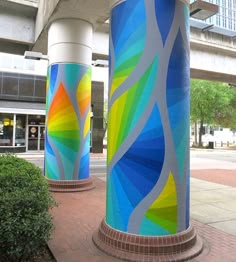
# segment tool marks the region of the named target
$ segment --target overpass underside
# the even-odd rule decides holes
[[[38,51],[47,54],[48,34],[48,29],[50,25],[54,20],[67,17],[86,20],[93,24],[94,29],[93,42],[93,60],[99,59],[108,60],[109,25],[105,22],[109,16],[109,0],[87,0],[86,3],[82,0],[52,0],[48,1],[44,0],[39,1],[15,0],[8,1],[4,0],[0,0],[0,52],[19,54],[23,55],[26,50]],[[191,27],[191,35],[190,39],[191,51],[191,78],[205,79],[207,80],[224,82],[236,85],[236,73],[235,69],[236,61],[236,40],[231,37],[228,37],[218,34]]]
[[[197,38],[196,37],[196,30],[192,33],[191,46],[190,66],[191,70],[191,78],[203,79],[218,82],[223,82],[228,83],[234,85],[236,84],[236,73],[235,69],[236,61],[236,51],[235,46],[227,44],[229,42],[216,43],[216,41],[221,35],[212,34],[216,37],[211,42],[205,38],[203,42],[198,39],[202,39],[202,32],[198,33]]]

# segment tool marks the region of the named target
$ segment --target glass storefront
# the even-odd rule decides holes
[[[13,131],[14,123],[13,119],[14,115],[12,114],[8,114],[0,113],[0,146],[13,146]]]
[[[24,63],[28,63],[29,60],[20,59],[15,66],[12,59],[10,63],[11,58],[4,54],[4,59],[0,60],[0,143],[0,153],[11,152],[15,153],[24,152],[31,150],[44,150],[45,118],[46,86],[46,76],[41,74],[42,70],[40,68],[40,75],[36,75],[33,67],[31,74],[28,74],[28,66],[23,69],[27,69],[27,73],[17,72],[17,69]],[[91,130],[90,139],[91,143],[90,146],[92,152],[102,152],[103,146],[103,138],[97,135],[99,130],[104,130],[103,124],[104,94],[104,82],[96,81],[92,81],[92,101]],[[8,72],[9,68],[13,69],[12,65],[14,65],[14,72]],[[3,62],[2,67],[1,62]]]
[[[23,115],[16,115],[16,120],[15,137],[15,146],[25,146],[26,142],[25,135],[26,137],[26,117]]]
[[[45,123],[45,116],[41,115],[26,115],[20,114],[0,113],[0,152],[4,147],[10,151],[15,151],[9,149],[17,149],[22,148],[21,152],[22,151],[35,150],[39,151],[40,150],[44,150],[44,145]],[[18,151],[20,150],[15,150]]]
[[[45,116],[39,115],[29,115],[28,118],[28,150],[44,150],[44,144],[45,126]]]

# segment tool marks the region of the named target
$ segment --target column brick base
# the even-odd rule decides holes
[[[172,261],[185,261],[194,257],[200,254],[203,249],[203,243],[201,239],[196,235],[195,229],[191,226],[185,231],[179,233],[174,235],[157,237],[147,236],[143,236],[125,233],[114,229],[107,225],[105,221],[103,220],[98,230],[93,234],[93,240],[96,246],[103,251],[108,254],[118,258],[123,259],[127,261],[144,262],[159,261],[163,262]]]
[[[94,188],[95,188],[95,186],[93,182],[93,178],[87,178],[89,179],[75,180],[54,180],[46,179],[49,185],[49,190],[52,192],[76,192],[90,190]]]

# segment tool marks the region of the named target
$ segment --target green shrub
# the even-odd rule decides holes
[[[13,155],[5,154],[7,155],[0,155],[0,261],[18,261],[27,260],[38,252],[45,246],[51,235],[53,228],[52,218],[48,211],[55,203],[49,192],[47,183],[42,174],[41,170],[35,165]]]

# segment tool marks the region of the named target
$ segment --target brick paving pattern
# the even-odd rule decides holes
[[[105,215],[105,205],[106,183],[96,177],[94,181],[95,182],[96,188],[92,190],[76,193],[52,193],[59,205],[58,207],[53,209],[52,213],[54,217],[55,229],[52,239],[49,243],[49,247],[58,262],[115,262],[122,261],[107,255],[96,248],[92,241],[92,236],[94,232],[98,227]],[[231,235],[207,225],[201,223],[196,221],[192,221],[193,226],[195,227],[199,235],[203,238],[205,245],[205,249],[201,255],[190,261],[197,262],[236,262],[236,236]],[[191,172],[193,177],[213,182],[219,181],[223,184],[230,185],[232,186],[232,176],[235,175],[235,171],[229,172],[226,170],[221,170],[220,172],[213,170],[201,170],[197,171],[195,170]],[[201,175],[205,173],[206,179]]]
[[[209,169],[205,170],[192,170],[191,173],[191,177],[192,177],[203,180],[216,183],[234,187],[236,187],[236,170],[231,170],[213,169]]]
[[[192,224],[197,230],[198,235],[200,235],[204,242],[204,249],[202,253],[196,258],[190,261],[197,262],[235,262],[236,260],[236,237],[214,228],[208,225],[205,225],[201,223],[196,221],[192,221]]]
[[[93,232],[97,229],[105,214],[105,183],[97,178],[95,181],[96,188],[92,190],[76,193],[53,193],[54,197],[59,204],[59,207],[53,209],[52,212],[56,229],[53,235],[52,239],[49,243],[49,247],[58,262],[105,262],[120,261],[105,254],[96,248],[92,241]]]

